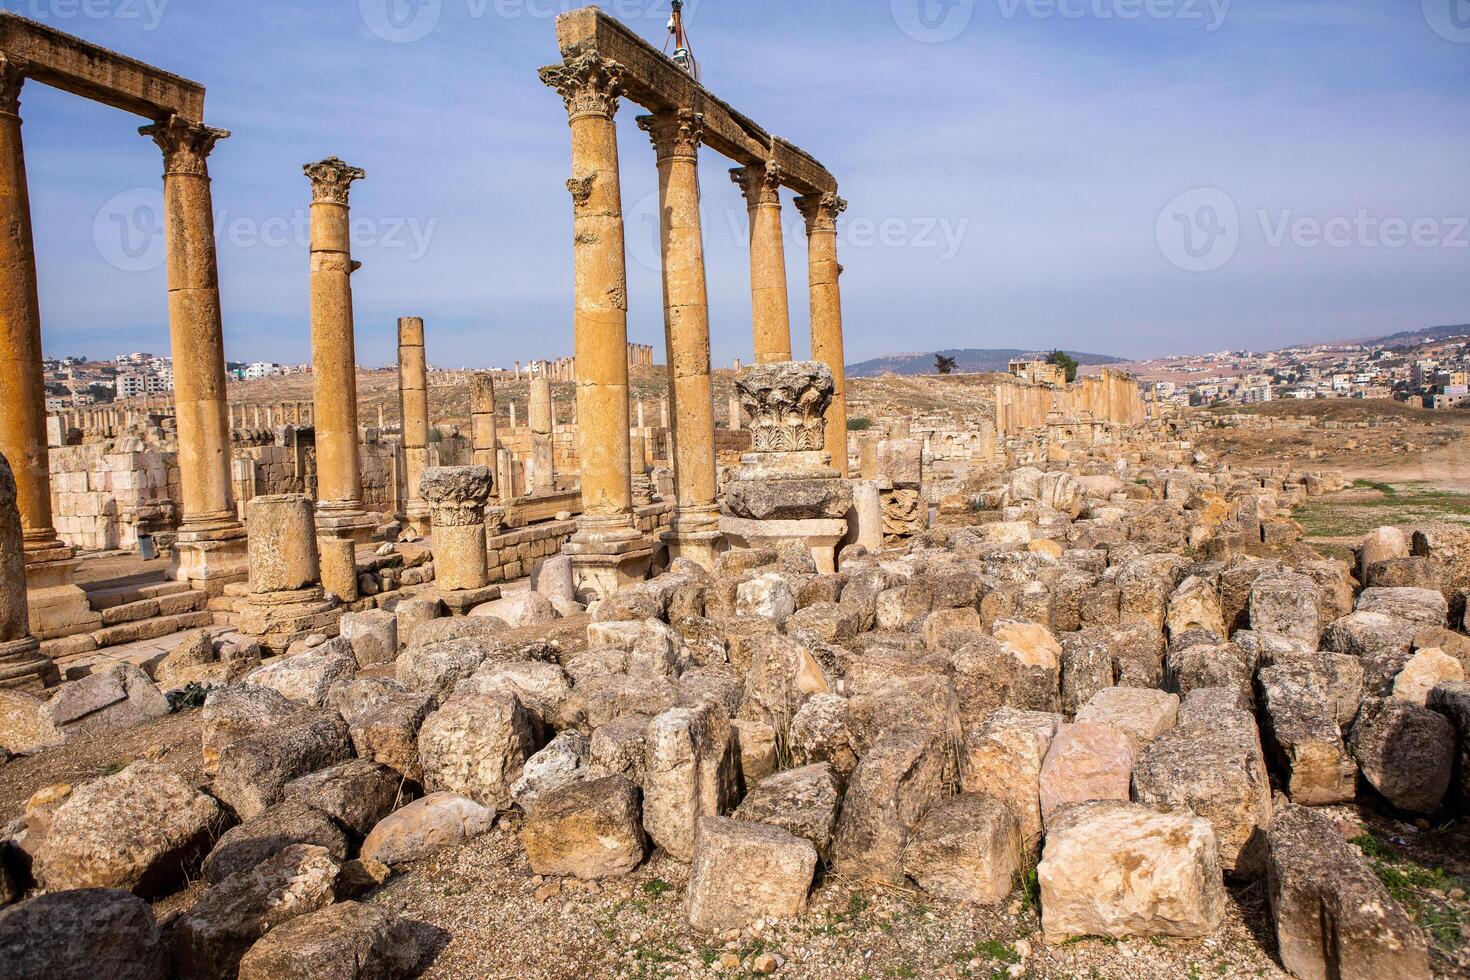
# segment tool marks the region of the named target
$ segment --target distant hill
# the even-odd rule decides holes
[[[1365,343],[1399,346],[1441,340],[1451,337],[1470,335],[1470,324],[1461,324],[1457,325],[1445,325],[1410,331],[1402,331],[1394,334],[1372,338]]]
[[[1010,361],[1023,358],[1045,358],[1051,351],[1028,351],[1017,349],[952,349],[935,352],[893,354],[846,366],[846,374],[850,377],[875,377],[885,373],[904,375],[935,374],[935,359],[938,354],[955,359],[957,372],[970,373],[1006,372]],[[1126,359],[1107,355],[1066,351],[1082,365],[1102,365],[1124,363]]]

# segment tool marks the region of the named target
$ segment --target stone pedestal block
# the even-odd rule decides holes
[[[488,583],[488,561],[485,530],[485,507],[492,485],[492,475],[487,467],[435,467],[425,471],[419,487],[419,494],[429,508],[432,533],[436,585],[443,591],[483,589]]]

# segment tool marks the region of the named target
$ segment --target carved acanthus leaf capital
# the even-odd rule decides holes
[[[18,115],[20,94],[25,80],[25,73],[28,65],[24,60],[0,52],[0,112]]]
[[[752,450],[759,453],[818,451],[824,450],[825,414],[834,396],[835,384],[830,368],[818,361],[788,361],[758,365],[745,370],[736,378],[736,386],[743,409],[751,417]]]
[[[303,171],[312,183],[313,203],[328,203],[348,205],[351,182],[366,178],[366,172],[362,169],[345,164],[340,158],[333,156],[316,163],[308,164],[303,167]]]
[[[174,115],[139,129],[140,135],[150,136],[163,152],[166,174],[208,175],[207,159],[219,140],[230,137],[229,131],[213,128]]]
[[[538,72],[543,83],[555,89],[562,95],[570,118],[586,115],[600,115],[611,119],[618,109],[623,70],[620,64],[593,51],[584,53],[568,59],[561,64],[541,68]]]
[[[698,150],[703,141],[704,125],[704,114],[686,109],[664,111],[636,118],[639,128],[648,133],[659,159],[670,157],[697,158]]]
[[[762,164],[753,164],[745,167],[735,168],[730,171],[732,180],[741,190],[750,208],[760,205],[779,205],[779,191],[786,178],[786,172],[773,160],[768,160]]]
[[[835,233],[837,216],[848,208],[847,201],[832,192],[796,197],[794,203],[805,219],[807,232],[809,236],[815,232],[830,232]]]

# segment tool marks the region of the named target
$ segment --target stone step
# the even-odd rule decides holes
[[[140,584],[136,583],[117,586],[108,586],[104,583],[90,583],[82,587],[86,589],[88,599],[93,609],[102,610],[150,599],[155,599],[191,591],[188,582],[165,581]]]
[[[103,650],[80,652],[57,658],[56,663],[63,676],[68,680],[74,680],[116,663],[127,662],[151,672],[159,661],[178,646],[193,629],[186,629],[165,634],[158,637],[112,646]],[[219,627],[205,627],[214,636],[220,636],[230,631]]]
[[[208,601],[206,594],[186,589],[157,597],[143,598],[129,603],[107,607],[102,610],[102,626],[107,627],[162,616],[178,615],[203,609]]]
[[[177,632],[214,625],[213,614],[205,609],[176,615],[163,616],[115,625],[95,631],[92,635],[99,649],[138,641],[153,639]]]

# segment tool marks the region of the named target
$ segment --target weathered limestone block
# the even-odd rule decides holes
[[[293,845],[256,866],[226,880],[207,891],[173,926],[172,943],[175,972],[183,980],[205,980],[236,973],[240,958],[263,934],[293,919],[333,903],[341,867],[325,849],[308,845]]]
[[[360,757],[386,766],[410,782],[417,783],[423,778],[418,755],[418,735],[424,721],[437,705],[433,695],[425,692],[402,692],[385,697],[355,716],[349,726],[349,734],[354,752]]]
[[[1440,684],[1431,692],[1427,701],[1427,707],[1439,713],[1451,722],[1456,731],[1458,739],[1458,754],[1455,766],[1455,778],[1454,795],[1462,813],[1470,810],[1470,682],[1447,682]]]
[[[707,701],[691,708],[672,708],[655,717],[646,728],[645,743],[643,822],[649,837],[672,856],[685,862],[692,859],[696,824],[702,816],[722,816],[729,808],[735,789],[736,763],[731,724],[722,706]]]
[[[1343,742],[1334,707],[1323,679],[1308,664],[1294,663],[1264,668],[1258,672],[1258,683],[1261,691],[1265,742],[1288,775],[1286,789],[1292,801],[1307,806],[1349,801],[1355,796],[1357,767]]]
[[[566,708],[572,695],[572,680],[561,667],[553,663],[530,660],[506,662],[485,661],[470,677],[456,682],[455,693],[491,693],[502,692],[515,694],[532,715],[533,725],[538,731],[548,727],[559,729],[574,726],[578,719]]]
[[[475,607],[470,614],[471,618],[489,617],[500,620],[512,628],[547,624],[559,619],[560,615],[554,603],[543,594],[532,591],[521,591],[509,594]]]
[[[448,792],[436,792],[428,795],[393,812],[377,824],[363,842],[361,854],[364,859],[373,859],[391,867],[427,857],[441,850],[488,831],[496,820],[496,810],[482,805],[471,799]]]
[[[419,495],[428,506],[432,530],[436,587],[445,591],[481,589],[488,584],[488,560],[485,531],[485,507],[493,482],[490,468],[483,466],[431,467],[424,471],[419,483]]]
[[[1132,741],[1122,730],[1107,724],[1082,722],[1060,725],[1047,751],[1040,774],[1039,795],[1042,818],[1048,828],[1059,809],[1071,804],[1094,800],[1130,800],[1130,783],[1135,757]]]
[[[925,813],[941,799],[943,790],[943,755],[930,739],[914,734],[894,734],[865,751],[853,772],[834,834],[832,849],[833,862],[840,872],[857,880],[899,882],[902,878],[903,849]]]
[[[250,592],[257,595],[306,589],[319,582],[319,559],[311,499],[303,494],[282,494],[253,497],[248,505]]]
[[[1420,705],[1426,705],[1430,693],[1438,684],[1464,681],[1466,674],[1460,661],[1437,649],[1425,648],[1417,651],[1394,680],[1392,691],[1393,697]]]
[[[306,980],[329,977],[347,980],[399,980],[415,973],[420,957],[420,948],[409,923],[390,912],[349,900],[294,919],[269,932],[248,951],[240,961],[239,980]]]
[[[829,851],[837,816],[840,793],[836,775],[829,763],[819,763],[788,770],[769,776],[753,787],[732,815],[734,819],[770,824],[810,841],[820,855],[825,857]]]
[[[1183,697],[1196,688],[1225,686],[1239,689],[1246,698],[1251,697],[1254,666],[1243,650],[1234,643],[1207,643],[1196,643],[1170,650],[1165,657],[1165,688]]]
[[[94,735],[137,725],[169,713],[168,701],[163,694],[141,669],[128,663],[122,663],[62,686],[47,703],[46,713],[51,724],[68,735],[75,733]]]
[[[219,805],[168,768],[140,760],[115,774],[81,785],[50,815],[49,826],[35,856],[35,876],[50,891],[89,888],[123,888],[145,897],[166,893],[190,875],[224,820]]]
[[[284,657],[259,667],[244,678],[245,684],[274,690],[291,700],[315,706],[324,706],[329,689],[336,683],[353,677],[359,668],[350,641],[337,637],[307,652]]]
[[[788,637],[782,636],[759,637],[749,645],[750,666],[746,674],[744,695],[741,711],[743,717],[768,724],[783,737],[790,727],[792,719],[808,697],[829,692],[830,688],[826,676],[810,650]]]
[[[823,762],[829,763],[840,780],[845,783],[857,764],[857,757],[850,730],[847,726],[848,699],[831,693],[813,695],[802,706],[792,720],[788,736],[788,743],[794,764],[802,766]]]
[[[1250,587],[1249,614],[1251,628],[1257,631],[1296,637],[1315,645],[1320,633],[1317,603],[1318,595],[1317,585],[1309,576],[1293,573],[1268,573],[1256,578]]]
[[[465,795],[489,807],[504,808],[512,803],[511,788],[535,748],[530,718],[518,698],[510,694],[464,694],[454,694],[424,721],[419,733],[419,757],[426,791],[446,791]]]
[[[168,953],[149,903],[121,889],[86,888],[42,894],[0,914],[0,959],[9,977],[54,980],[165,980],[171,975]]]
[[[1357,549],[1359,578],[1366,583],[1368,569],[1373,565],[1384,560],[1410,557],[1410,538],[1398,527],[1385,526],[1369,531],[1364,537]]]
[[[1238,711],[1235,724],[1190,724],[1163,733],[1144,749],[1133,773],[1134,801],[1167,811],[1189,811],[1210,821],[1219,847],[1220,865],[1225,872],[1241,878],[1253,878],[1263,873],[1265,861],[1265,830],[1272,816],[1271,788],[1261,745],[1249,713]]]
[[[848,703],[847,726],[859,758],[873,746],[895,733],[915,733],[932,743],[943,759],[947,774],[952,774],[958,766],[954,755],[961,740],[963,728],[957,696],[949,679],[941,675],[920,675],[909,677],[900,677],[883,682],[852,697]]]
[[[395,677],[406,690],[428,692],[441,699],[449,697],[459,682],[473,675],[490,659],[505,659],[509,655],[502,641],[487,638],[467,637],[428,644],[424,646],[413,646],[400,655],[395,665]]]
[[[1136,754],[1154,740],[1177,724],[1180,701],[1178,695],[1152,689],[1112,687],[1098,691],[1076,712],[1076,722],[1094,722],[1112,725],[1122,731],[1128,736]]]
[[[201,713],[202,725],[202,753],[207,772],[217,771],[219,755],[225,746],[259,732],[271,729],[302,709],[302,705],[287,699],[276,691],[251,685],[229,687],[212,690],[207,696]]]
[[[1046,941],[1053,943],[1084,935],[1116,937],[1152,936],[1203,937],[1215,932],[1224,919],[1226,898],[1213,831],[1206,819],[1183,813],[1163,814],[1140,804],[1099,800],[1066,808],[1049,826],[1043,857],[1037,869],[1041,892],[1043,930]]]
[[[283,788],[283,799],[300,801],[325,813],[357,837],[365,836],[379,821],[394,809],[399,801],[401,777],[388,767],[366,759],[352,759],[343,763],[293,780]]]
[[[1455,758],[1456,736],[1453,725],[1442,715],[1425,707],[1395,698],[1366,698],[1351,729],[1348,745],[1366,780],[1394,806],[1410,812],[1431,813],[1438,809],[1449,788]]]
[[[203,864],[204,876],[212,885],[246,872],[289,847],[302,844],[322,848],[340,862],[347,858],[349,844],[346,834],[326,813],[298,800],[280,802],[226,831],[215,844]]]
[[[1443,594],[1436,590],[1421,588],[1367,588],[1359,595],[1354,611],[1361,613],[1378,613],[1426,626],[1443,627],[1448,619],[1448,604]]]
[[[616,621],[589,623],[587,627],[587,645],[589,651],[616,651],[627,656],[619,658],[621,669],[612,671],[647,677],[666,677],[673,674],[678,660],[679,635],[660,620],[651,618],[640,621]]]
[[[1059,640],[1062,650],[1060,672],[1060,706],[1063,711],[1073,714],[1094,695],[1105,688],[1112,687],[1115,681],[1112,634],[1106,628],[1093,626],[1074,632],[1063,633]]]
[[[778,767],[778,738],[774,728],[763,722],[734,717],[732,724],[738,759],[739,786],[742,792],[775,772]],[[681,704],[694,704],[707,697],[714,699],[728,710],[739,711],[739,688],[734,688],[735,698],[722,699],[713,694],[701,694],[686,698],[682,692],[686,683],[693,675],[686,675],[680,680]],[[728,680],[733,685],[739,684],[733,677],[714,678]]]
[[[319,714],[304,713],[251,735],[233,741],[219,751],[218,774],[210,790],[241,819],[249,819],[280,800],[285,785],[292,780],[351,758],[352,752],[346,723],[334,712]]]
[[[361,669],[394,662],[399,654],[398,623],[396,615],[380,608],[363,612],[345,614],[340,621],[340,634],[351,646],[355,658]]]
[[[1032,852],[1039,847],[1043,826],[1040,799],[1040,783],[1043,764],[1062,717],[1058,714],[1002,708],[994,712],[977,728],[966,732],[961,766],[963,790],[967,793],[990,795],[1006,803],[1017,818],[1022,843]]]
[[[12,753],[30,752],[63,743],[67,735],[51,721],[45,701],[24,690],[0,690],[0,748]]]
[[[589,742],[586,736],[575,730],[569,730],[561,733],[527,759],[521,775],[511,786],[511,796],[523,811],[529,812],[535,808],[543,794],[580,781],[585,778],[589,752]]]
[[[931,808],[903,850],[903,871],[930,895],[949,900],[989,905],[1000,904],[1010,895],[1022,853],[1018,822],[1005,802],[984,794],[961,794]]]
[[[742,928],[761,918],[767,920],[796,915],[804,909],[817,862],[817,852],[810,842],[770,824],[748,822],[715,816],[700,817],[694,842],[686,911],[690,924],[699,931],[718,932]]]
[[[533,872],[544,875],[569,875],[589,881],[631,873],[643,859],[646,846],[639,805],[638,788],[623,776],[615,775],[573,783],[542,793],[524,823],[521,835]]]
[[[1328,818],[1300,805],[1288,805],[1277,812],[1269,828],[1268,892],[1282,964],[1295,976],[1305,978],[1339,977],[1348,980],[1390,977],[1418,980],[1432,976],[1423,936],[1369,868],[1359,852],[1340,835]]]
[[[1013,641],[1021,638],[1008,633],[1013,642],[1003,642],[997,638],[979,636],[950,656],[961,716],[967,725],[977,724],[997,708],[1006,707],[1039,711],[1056,711],[1059,707],[1060,669],[1059,647],[1054,650],[1051,643],[1027,644]]]
[[[1173,591],[1168,601],[1166,616],[1166,627],[1171,638],[1192,630],[1205,630],[1222,639],[1227,635],[1218,595],[1214,587],[1207,579],[1191,576],[1182,581]]]
[[[758,616],[769,620],[779,627],[796,611],[796,599],[791,587],[781,575],[774,573],[766,573],[741,583],[737,588],[735,612],[740,616]]]
[[[587,776],[591,779],[613,775],[622,775],[638,786],[643,785],[646,748],[646,734],[650,716],[638,714],[629,714],[620,716],[596,728],[590,737]]]

